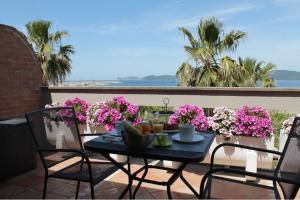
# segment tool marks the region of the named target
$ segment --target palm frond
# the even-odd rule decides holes
[[[247,34],[244,32],[240,31],[236,31],[232,30],[230,33],[226,34],[221,42],[220,48],[221,48],[220,50],[224,49],[227,50],[231,51],[235,51],[237,47],[238,46],[240,41],[246,38]]]
[[[185,37],[187,37],[192,47],[194,48],[198,46],[198,43],[194,38],[190,31],[189,31],[185,28],[184,27],[180,27],[179,30],[183,33]]]
[[[53,43],[57,43],[61,41],[62,38],[69,35],[66,31],[56,31],[56,32],[49,35],[49,41]]]

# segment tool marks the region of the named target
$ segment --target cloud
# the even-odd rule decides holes
[[[218,10],[214,12],[204,13],[205,14],[195,16],[190,18],[173,20],[163,24],[160,27],[161,30],[165,30],[166,31],[176,29],[181,26],[186,27],[194,27],[198,25],[199,24],[199,20],[204,17],[211,17],[213,16],[218,18],[224,21],[237,14],[245,12],[252,10],[256,8],[256,6],[251,4],[247,4],[243,5],[240,5],[233,7],[225,9]]]

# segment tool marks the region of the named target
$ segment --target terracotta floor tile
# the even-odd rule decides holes
[[[115,188],[116,186],[113,182],[104,180],[104,181],[101,182],[94,186],[95,188],[95,190],[100,190],[98,191],[102,190],[105,190]]]
[[[21,174],[19,175],[6,180],[5,182],[12,184],[13,184],[20,181],[21,180],[28,177],[30,177],[32,176],[25,173],[23,174]]]
[[[0,183],[0,198],[41,198],[42,194],[44,175],[44,169],[40,162],[37,168],[21,175]],[[103,182],[100,183],[95,186],[95,194],[96,198],[100,198],[113,199],[118,198],[122,191],[124,190],[128,183],[128,178],[126,174],[120,170],[109,177]],[[48,183],[47,198],[75,198],[76,181],[50,178]],[[154,198],[163,199],[167,198],[166,187],[147,183],[143,183],[135,198],[144,199],[150,199]],[[193,185],[196,191],[199,191],[199,187],[201,179],[204,173],[209,169],[208,165],[188,165],[183,173],[184,177]],[[177,179],[171,187],[173,198],[189,198],[187,199],[195,198],[194,194],[192,193],[180,179]],[[155,180],[166,181],[172,174],[164,170],[150,169],[146,178]],[[85,199],[90,197],[90,188],[89,183],[82,183],[80,188],[79,197]],[[139,159],[138,160],[132,159],[133,162],[132,167],[132,171],[136,170],[143,165],[143,160]],[[242,180],[244,180],[244,177],[236,176],[235,178],[227,174],[224,176]],[[137,185],[137,181],[134,181],[133,188]],[[268,182],[262,181],[260,182],[264,184],[269,184]],[[300,194],[296,197],[300,198]],[[238,192],[244,192],[243,190]],[[128,196],[124,197],[128,199]]]
[[[68,196],[66,197],[71,197],[75,196],[76,186],[71,184],[63,183],[55,181],[50,179],[48,179],[47,193],[51,193],[59,195]],[[43,190],[43,185],[41,184],[42,185],[37,185],[32,188],[34,189],[42,192]]]
[[[154,197],[146,188],[142,187],[140,188],[139,189],[137,193],[136,196],[137,199],[153,199]]]
[[[17,195],[29,189],[28,187],[19,186],[14,184],[10,184],[0,189],[0,198],[12,198]]]
[[[44,181],[44,178],[39,177],[35,176],[28,176],[26,177],[25,177],[16,182],[15,184],[22,186],[29,187],[33,187],[37,185],[42,185]]]
[[[116,188],[112,188],[112,189],[97,191],[95,191],[95,197],[101,199],[115,199],[119,197],[120,193],[120,191]]]
[[[41,199],[42,197],[42,192],[37,190],[31,189],[29,189],[24,192],[20,193],[12,198],[16,199]],[[47,193],[47,199],[62,199],[66,198],[65,196],[49,193]]]
[[[195,196],[191,193],[189,193],[184,190],[181,192],[174,191],[171,189],[172,194],[172,198],[177,199],[188,199],[195,198]],[[168,199],[167,192],[168,191],[155,191],[157,192],[152,192],[151,194],[154,198],[159,199]]]

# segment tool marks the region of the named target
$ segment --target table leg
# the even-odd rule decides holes
[[[136,194],[141,185],[145,178],[148,172],[148,162],[145,158],[144,160],[144,163],[145,169],[143,174],[136,187],[133,194],[133,199],[135,199]]]
[[[195,189],[193,187],[184,177],[182,173],[181,173],[180,177],[181,179],[186,185],[193,193],[197,198],[199,195]]]
[[[124,166],[123,165],[119,163],[115,160],[108,154],[103,153],[102,155],[113,164],[115,165],[125,173],[130,177],[132,176],[130,175],[132,174],[130,174],[128,169],[124,168]],[[129,179],[129,184],[127,186],[124,190],[119,197],[119,199],[122,199],[127,192],[131,190],[132,181],[132,177],[130,182],[130,178]],[[128,159],[127,161],[129,165],[129,169],[130,169],[130,160],[128,155]]]
[[[128,185],[129,199],[132,199],[132,185],[133,181],[131,175],[131,169],[130,160],[130,156],[127,156],[127,160],[128,172]]]
[[[173,174],[169,179],[167,182],[166,187],[167,185],[167,190],[168,198],[171,199],[172,199],[171,189],[171,185],[175,182],[182,173],[182,170],[186,167],[188,163],[181,163],[179,167],[176,169],[175,170]]]

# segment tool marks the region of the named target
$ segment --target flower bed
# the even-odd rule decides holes
[[[240,144],[269,149],[273,149],[274,142],[274,138],[272,134],[272,123],[267,111],[259,107],[251,107],[245,106],[236,111],[231,110],[226,107],[218,107],[214,109],[212,117],[206,117],[202,108],[192,105],[181,105],[176,111],[174,115],[170,116],[168,123],[173,124],[189,124],[195,126],[196,130],[200,131],[205,131],[208,129],[214,130],[217,134],[217,136],[211,147],[210,151],[206,157],[205,162],[210,162],[210,154],[215,147],[220,144],[226,142]],[[134,124],[139,123],[141,119],[139,117],[139,107],[128,102],[125,98],[120,96],[104,102],[92,104],[77,98],[66,101],[63,106],[73,106],[75,110],[77,119],[79,123],[79,128],[81,133],[93,132],[93,130],[97,131],[97,128],[102,126],[108,131],[113,130],[116,122],[120,120],[127,120]],[[216,155],[216,164],[243,166],[250,162],[247,155],[254,156],[249,154],[249,151],[236,148],[226,147],[220,149]],[[261,153],[255,155],[258,162],[253,164],[258,167],[267,168],[271,168],[272,164],[272,155]],[[57,103],[51,106],[62,105]]]
[[[273,149],[274,145],[274,138],[272,132],[272,121],[267,111],[259,107],[252,107],[244,106],[235,112],[225,107],[221,107],[215,108],[213,112],[215,114],[209,119],[210,128],[217,131],[218,135],[214,141],[204,162],[210,163],[210,157],[213,150],[216,146],[225,142],[246,145],[266,149]],[[256,166],[262,168],[271,168],[272,166],[273,155],[260,152],[255,152],[239,148],[227,147],[222,147],[217,152],[215,156],[215,163],[218,164],[238,166],[246,166],[246,168],[251,168],[251,166]]]
[[[272,123],[268,113],[263,109],[259,107],[251,107],[245,106],[235,112],[223,106],[224,107],[218,107],[214,109],[212,117],[208,117],[209,128],[217,133],[217,135],[211,146],[209,151],[203,163],[210,163],[211,154],[215,147],[223,143],[232,143],[256,147],[266,149],[274,149],[274,137],[272,133]],[[215,164],[246,167],[247,170],[255,172],[257,168],[272,168],[273,155],[260,152],[256,152],[232,147],[222,147],[215,153]]]

